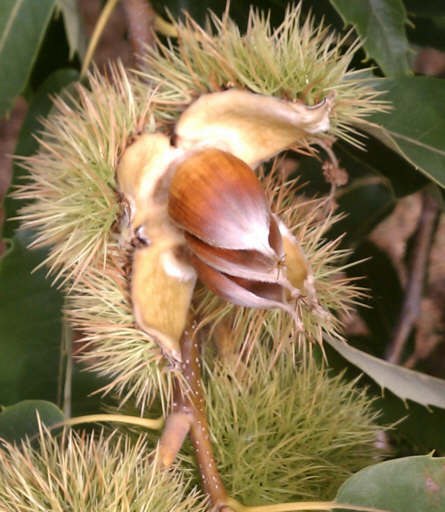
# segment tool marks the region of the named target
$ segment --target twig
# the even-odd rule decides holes
[[[231,510],[227,505],[227,494],[217,468],[210,439],[208,425],[205,410],[204,398],[201,383],[201,377],[198,342],[191,332],[185,330],[181,343],[182,353],[182,370],[188,388],[187,393],[188,398],[193,409],[194,417],[190,430],[190,437],[193,445],[201,476],[204,489],[210,498],[213,506],[215,510],[227,512]]]
[[[410,272],[401,313],[390,344],[386,353],[386,358],[389,362],[397,364],[399,363],[407,340],[411,331],[417,320],[419,315],[423,289],[435,225],[439,210],[437,203],[428,191],[424,191],[422,198],[422,209],[415,236],[413,253],[410,263]]]
[[[423,360],[429,357],[436,348],[443,340],[442,333],[445,325],[443,321],[443,311],[437,306],[445,303],[444,298],[442,294],[437,297],[432,297],[432,290],[428,290],[430,298],[429,302],[434,301],[432,310],[428,306],[428,302],[424,302],[427,308],[426,312],[422,301],[420,315],[426,314],[429,318],[429,322],[419,322],[417,326],[415,345],[414,350],[410,356],[405,360],[403,364],[405,368],[414,368],[419,360]],[[435,287],[432,284],[431,288]]]
[[[232,510],[227,504],[227,495],[217,468],[210,439],[201,380],[200,361],[198,342],[193,335],[195,326],[190,329],[185,329],[180,342],[182,355],[182,361],[181,368],[183,381],[176,382],[172,410],[167,419],[166,425],[159,442],[160,459],[162,467],[167,467],[172,464],[184,441],[188,432],[194,449],[205,492],[210,498],[213,510],[228,512]]]
[[[138,60],[143,54],[146,46],[152,46],[154,43],[154,33],[156,16],[154,11],[148,0],[124,0],[123,7],[127,23],[129,38],[131,44],[136,65],[138,64]]]
[[[345,169],[341,168],[337,157],[332,149],[335,139],[331,140],[316,139],[314,142],[324,150],[329,160],[324,161],[322,167],[323,173],[326,180],[331,186],[331,190],[329,196],[332,201],[334,197],[337,187],[345,185],[348,181],[349,177]]]
[[[173,463],[189,431],[194,419],[193,409],[187,397],[181,389],[179,383],[176,382],[173,401],[172,409],[167,418],[166,423],[159,442],[159,456],[162,467],[167,468]]]
[[[156,16],[152,8],[147,0],[124,0],[123,5],[124,11],[126,16],[130,39],[135,57],[136,58],[141,55],[145,45],[152,45],[154,41],[154,30],[169,37],[177,37],[177,32],[176,27],[159,16]],[[119,0],[108,0],[104,8],[103,8],[96,24],[87,49],[80,74],[81,78],[84,78],[89,67],[101,36],[110,17],[115,7]]]

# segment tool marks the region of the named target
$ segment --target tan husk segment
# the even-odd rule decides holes
[[[165,247],[159,242],[148,247],[136,249],[133,257],[131,283],[131,295],[135,319],[140,328],[153,336],[158,342],[168,357],[177,360],[181,360],[181,351],[179,345],[179,340],[187,322],[190,304],[196,280],[196,272],[183,258],[181,245]]]
[[[162,201],[162,193],[166,186],[166,170],[170,162],[176,156],[171,147],[169,138],[165,135],[160,133],[149,133],[141,136],[125,150],[120,160],[116,175],[119,190],[125,201],[128,209],[124,218],[131,227],[130,238],[134,236],[138,228],[142,226],[156,228],[160,222],[164,223],[166,218],[165,199]],[[126,227],[125,222],[121,222],[121,228],[125,231]],[[149,236],[148,234],[140,233],[140,236]]]
[[[305,255],[297,240],[280,220],[279,225],[281,234],[285,258],[285,264],[287,273],[287,277],[290,283],[296,288],[302,290],[304,289],[304,284],[309,272],[309,265]]]
[[[263,161],[294,145],[300,145],[306,136],[329,131],[330,126],[329,117],[334,101],[334,94],[327,95],[318,105],[308,106],[299,100],[292,102],[236,89],[204,95],[196,101],[181,115],[175,128],[178,146],[186,149],[202,145],[218,148],[231,153],[254,168]]]
[[[158,396],[161,400],[162,410],[167,410],[172,388],[172,382],[177,374],[174,368],[166,369],[166,360],[155,338],[142,330],[135,322],[131,299],[130,277],[124,255],[116,248],[109,251],[105,269],[98,265],[89,267],[80,279],[78,284],[65,300],[65,312],[68,319],[76,329],[80,336],[75,345],[76,357],[90,370],[105,378],[106,385],[99,391],[118,397],[120,405],[131,399],[142,412],[149,407]]]

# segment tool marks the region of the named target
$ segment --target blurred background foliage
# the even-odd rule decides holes
[[[394,106],[391,114],[375,115],[372,120],[387,127],[386,137],[378,132],[362,132],[366,151],[338,142],[333,149],[349,175],[349,183],[337,190],[336,200],[345,217],[328,235],[334,238],[344,233],[343,247],[352,249],[351,261],[361,260],[347,271],[370,291],[354,316],[344,319],[349,344],[370,354],[442,379],[445,374],[445,262],[445,226],[442,212],[445,181],[445,54],[445,3],[432,0],[360,0],[303,0],[303,10],[323,19],[340,33],[352,26],[364,43],[353,63],[356,69],[372,66],[375,77],[387,77],[381,86]],[[72,357],[72,335],[62,317],[63,296],[45,279],[45,269],[31,272],[44,257],[45,250],[30,251],[26,247],[30,234],[18,231],[13,219],[20,205],[6,197],[3,201],[0,276],[0,405],[7,408],[22,401],[45,400],[56,404],[67,414],[78,415],[101,410],[101,400],[90,393],[104,385],[96,376],[83,372]],[[26,174],[17,158],[11,163],[10,154],[23,157],[36,151],[41,119],[51,111],[51,97],[78,80],[88,41],[105,1],[88,0],[2,0],[0,7],[0,98],[1,133],[0,192],[4,196],[11,180],[12,186]],[[375,405],[383,411],[382,424],[397,422],[388,435],[393,457],[430,453],[445,454],[445,410],[404,401],[365,376],[357,383],[377,398]],[[103,33],[94,59],[100,70],[112,59],[121,58],[128,67],[133,65],[122,6],[118,3]],[[164,17],[180,18],[186,12],[203,25],[209,8],[219,16],[226,10],[226,1],[152,0],[153,11]],[[292,161],[308,195],[326,193],[329,189],[322,176],[321,161],[289,153],[287,157]],[[271,24],[278,26],[289,2],[281,0],[232,1],[230,16],[245,30],[250,5],[270,11]],[[346,371],[347,378],[355,378],[360,371],[328,346],[327,359],[334,372]],[[394,359],[394,344],[401,323],[405,329],[402,346]],[[410,304],[418,314],[408,320]],[[425,222],[431,235],[425,235]],[[419,284],[413,293],[412,282]]]

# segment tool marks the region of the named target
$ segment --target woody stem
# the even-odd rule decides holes
[[[228,512],[232,509],[226,506],[228,498],[219,473],[217,469],[209,434],[209,429],[205,412],[205,405],[201,381],[201,376],[198,341],[189,330],[185,330],[181,341],[182,357],[182,372],[186,382],[186,396],[193,413],[193,419],[190,429],[190,436],[201,476],[204,489],[210,498],[214,510]]]
[[[125,0],[122,4],[127,22],[129,38],[137,65],[138,64],[137,60],[144,52],[146,46],[152,46],[154,43],[154,28],[156,16],[154,11],[148,0]]]
[[[386,358],[390,363],[399,364],[408,338],[419,317],[421,302],[423,294],[432,242],[434,237],[435,226],[439,213],[439,207],[434,197],[427,190],[423,192],[422,201],[422,211],[419,219],[416,233],[414,239],[414,247],[409,265],[410,274],[408,280],[400,317],[394,331],[392,340],[386,354]]]

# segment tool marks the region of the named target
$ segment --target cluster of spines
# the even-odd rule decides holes
[[[177,106],[186,105],[199,95],[234,87],[293,101],[301,101],[312,106],[332,92],[336,98],[331,117],[330,135],[338,136],[354,143],[358,140],[354,124],[375,111],[387,109],[387,105],[373,88],[368,74],[348,69],[352,59],[360,45],[350,32],[343,36],[336,35],[323,22],[319,22],[310,14],[303,20],[301,4],[286,9],[282,24],[275,29],[271,29],[268,16],[260,11],[251,10],[246,32],[242,35],[238,26],[225,14],[221,19],[211,13],[205,30],[189,17],[183,22],[173,21],[178,35],[178,46],[160,43],[145,56],[146,65],[140,74],[157,87],[157,93],[154,103],[166,121],[177,118]]]
[[[31,510],[47,510],[60,511],[65,510],[99,512],[120,512],[124,510],[137,510],[141,512],[162,512],[169,509],[178,512],[203,512],[207,510],[205,498],[196,488],[192,488],[182,472],[174,468],[170,471],[159,471],[156,452],[151,452],[143,435],[134,440],[117,432],[93,434],[78,434],[72,430],[66,431],[58,438],[52,437],[47,430],[42,428],[39,437],[40,444],[38,449],[29,439],[17,446],[3,441],[0,445],[0,507],[4,510],[27,512]]]

